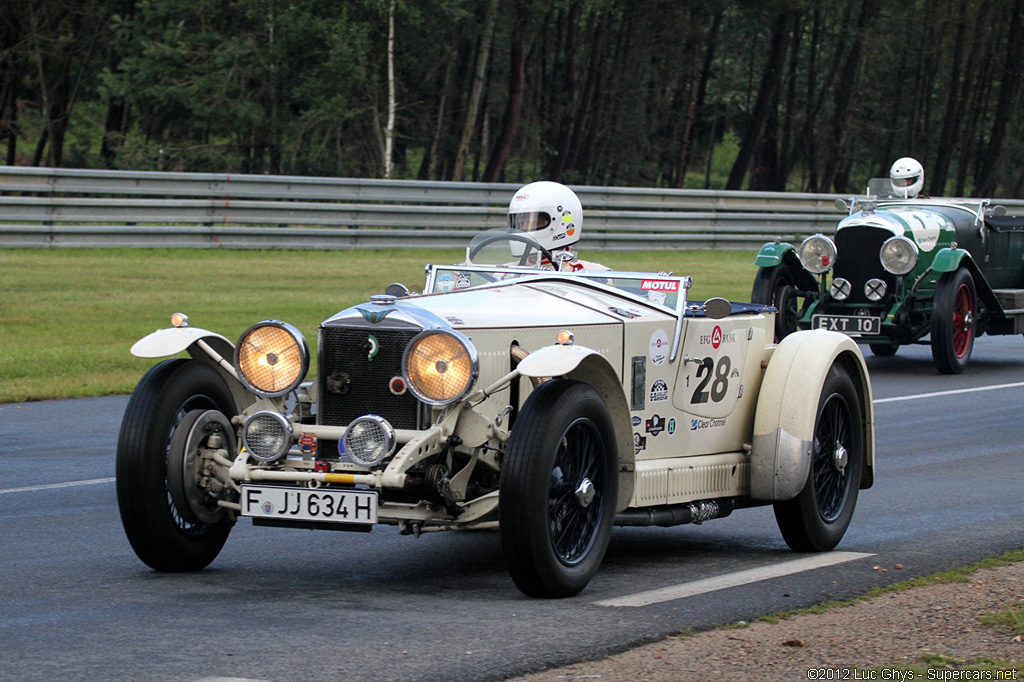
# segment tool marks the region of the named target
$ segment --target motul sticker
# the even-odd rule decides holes
[[[668,280],[643,280],[642,282],[641,289],[647,291],[678,291],[678,281]]]
[[[650,338],[649,345],[649,357],[653,365],[660,366],[667,360],[668,337],[665,331],[661,329],[656,329]]]

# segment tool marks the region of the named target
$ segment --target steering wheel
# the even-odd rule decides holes
[[[515,241],[524,243],[527,247],[520,258],[518,265],[525,266],[533,249],[539,250],[542,256],[554,265],[555,259],[551,251],[539,244],[531,238],[512,233],[496,235],[482,239],[479,243],[475,245],[469,254],[469,260],[472,261],[474,256],[482,250],[482,248],[498,241]]]

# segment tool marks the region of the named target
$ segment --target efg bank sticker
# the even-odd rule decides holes
[[[650,337],[649,348],[649,356],[652,363],[656,366],[662,365],[667,360],[668,337],[665,331],[661,329],[656,329]]]

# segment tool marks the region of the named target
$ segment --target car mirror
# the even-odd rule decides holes
[[[1001,217],[1005,216],[1007,211],[1005,207],[1001,205],[996,205],[988,208],[988,215],[995,217]]]
[[[714,319],[721,319],[730,315],[732,311],[732,304],[726,299],[718,297],[707,299],[703,305],[703,309],[705,316]]]
[[[839,210],[849,212],[850,210],[850,204],[848,204],[846,200],[842,199],[836,199],[834,203],[835,208]]]

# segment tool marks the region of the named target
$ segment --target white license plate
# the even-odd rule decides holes
[[[314,489],[285,486],[247,485],[242,485],[241,504],[243,516],[280,521],[312,521],[348,524],[375,524],[377,520],[378,497],[376,491],[318,488]]]
[[[880,318],[871,316],[845,316],[823,315],[813,315],[812,321],[813,328],[824,329],[840,332],[851,336],[868,335],[879,335],[881,323]]]

